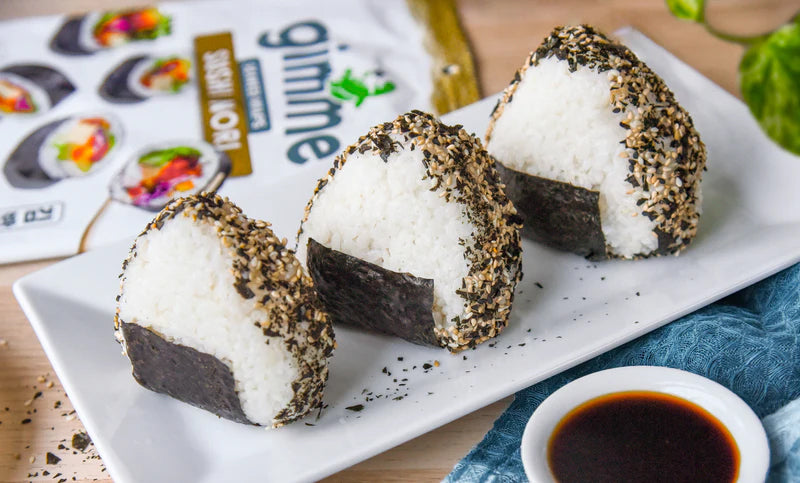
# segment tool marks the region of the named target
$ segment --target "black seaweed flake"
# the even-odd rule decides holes
[[[345,409],[350,411],[359,412],[363,410],[364,409],[364,405],[362,404],[359,404],[351,406],[345,408]]]
[[[57,456],[50,452],[46,452],[46,463],[50,465],[54,465],[59,463],[61,460],[61,458]]]
[[[74,448],[82,452],[91,444],[91,438],[84,432],[77,432],[72,436],[71,445]]]

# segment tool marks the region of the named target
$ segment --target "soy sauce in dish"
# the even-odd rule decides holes
[[[549,441],[547,451],[548,464],[555,480],[561,483],[582,482],[693,482],[733,482],[737,477],[740,457],[738,448],[728,429],[718,420],[704,409],[684,399],[667,394],[648,391],[629,391],[609,394],[595,398],[582,404],[571,411],[557,424]]]

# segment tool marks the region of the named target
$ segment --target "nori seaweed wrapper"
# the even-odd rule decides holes
[[[416,277],[411,274],[395,272],[327,247],[309,237],[307,256],[307,266],[319,297],[333,322],[353,325],[402,338],[416,344],[439,346],[434,329],[435,324],[432,313],[434,294],[434,280]]]
[[[60,180],[49,176],[39,165],[39,152],[48,136],[69,118],[52,122],[38,129],[24,139],[10,155],[3,168],[4,176],[13,187],[23,189],[38,189],[47,187]]]
[[[50,45],[51,50],[61,54],[74,56],[83,55],[91,55],[94,51],[85,49],[80,43],[79,38],[82,25],[86,18],[85,16],[71,17],[65,22],[51,40]]]
[[[145,99],[134,92],[129,88],[128,79],[131,73],[139,63],[147,59],[147,56],[141,55],[126,60],[115,68],[106,78],[99,89],[99,95],[106,100],[113,103],[134,103],[141,102]]]
[[[523,221],[522,235],[536,241],[561,250],[571,251],[592,260],[601,260],[606,258],[605,238],[602,231],[599,206],[599,192],[566,183],[531,175],[514,170],[497,163],[496,168],[506,188],[506,194],[511,199]]]
[[[192,348],[167,341],[163,337],[151,330],[135,324],[119,321],[125,339],[127,353],[133,365],[133,376],[139,384],[155,392],[166,394],[174,398],[236,422],[252,424],[243,412],[235,386],[233,374],[227,365],[215,357]]]
[[[27,79],[37,85],[45,91],[50,101],[51,107],[53,107],[65,98],[75,91],[75,87],[65,75],[54,69],[43,65],[33,64],[20,64],[3,67],[2,72],[14,74]]]

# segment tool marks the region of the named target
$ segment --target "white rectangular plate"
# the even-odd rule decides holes
[[[619,35],[657,72],[662,75],[693,118],[709,151],[708,170],[703,179],[704,210],[697,239],[682,256],[632,262],[620,261],[590,263],[577,256],[556,252],[528,242],[524,243],[524,273],[508,329],[495,340],[458,356],[386,337],[336,327],[337,346],[324,399],[329,406],[320,415],[273,431],[233,423],[140,387],[131,376],[131,368],[111,334],[120,267],[129,246],[115,246],[76,257],[25,277],[15,284],[14,291],[113,478],[116,482],[290,480],[311,480],[321,478],[417,436],[643,334],[800,260],[800,194],[795,185],[800,176],[800,160],[765,139],[743,104],[637,32],[628,29]],[[239,200],[246,212],[272,221],[278,235],[293,237],[317,176],[328,167],[320,167],[265,191],[261,200]],[[463,124],[481,136],[497,96],[446,116],[447,122]],[[345,408],[362,403],[365,409],[356,412]]]

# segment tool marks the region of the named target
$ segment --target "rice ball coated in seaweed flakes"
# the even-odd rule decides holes
[[[116,334],[132,364],[134,377],[143,386],[238,422],[277,427],[296,420],[322,405],[323,389],[328,377],[328,360],[334,348],[333,330],[326,314],[319,306],[311,282],[292,252],[273,233],[268,223],[247,218],[233,203],[214,194],[204,193],[170,202],[137,238],[123,267],[115,324]]]
[[[345,323],[401,337],[415,343],[442,346],[455,353],[496,336],[507,325],[516,285],[521,276],[521,253],[518,215],[503,190],[493,161],[477,139],[458,126],[447,126],[428,113],[413,111],[375,127],[337,157],[327,176],[320,180],[309,203],[298,236],[298,257],[305,262],[319,295],[334,323]]]
[[[519,70],[493,112],[486,136],[487,150],[496,157],[507,192],[525,221],[522,234],[555,247],[584,255],[590,259],[633,258],[680,253],[695,236],[700,212],[700,184],[707,153],[688,113],[678,103],[666,84],[628,49],[589,26],[557,27]]]

